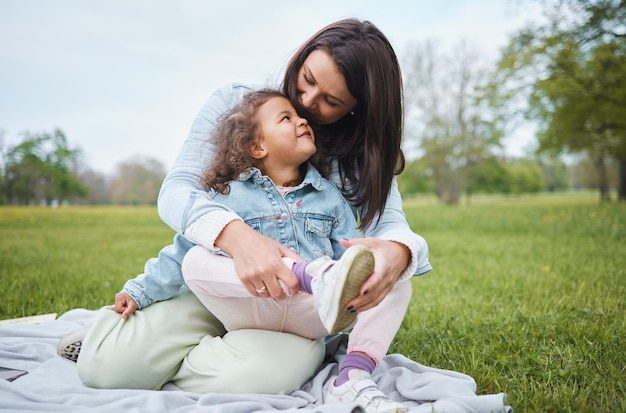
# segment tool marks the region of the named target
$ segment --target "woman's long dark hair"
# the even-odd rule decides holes
[[[349,114],[331,125],[315,125],[317,145],[337,160],[342,181],[356,184],[353,190],[344,192],[348,199],[364,211],[361,220],[362,227],[371,224],[378,212],[382,215],[394,175],[401,173],[405,165],[405,159],[401,148],[403,108],[402,82],[400,68],[395,52],[384,34],[370,22],[353,19],[346,19],[334,23],[322,29],[304,44],[296,53],[287,66],[283,86],[284,93],[289,97],[299,113],[306,113],[297,100],[297,83],[300,70],[306,58],[315,50],[323,50],[331,56],[345,79],[349,91],[358,102],[353,115]]]

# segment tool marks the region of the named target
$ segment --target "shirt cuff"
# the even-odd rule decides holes
[[[418,264],[419,246],[408,243],[402,240],[396,239],[391,238],[386,240],[396,242],[405,246],[409,249],[411,255],[411,259],[409,264],[403,272],[399,275],[398,281],[403,281],[410,278],[417,273]]]
[[[194,243],[202,246],[213,252],[221,252],[221,250],[215,246],[215,241],[226,225],[235,220],[244,221],[236,214],[229,211],[216,210],[202,216],[188,226],[183,235],[189,240]]]

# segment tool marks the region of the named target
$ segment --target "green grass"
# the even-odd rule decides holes
[[[121,288],[126,280],[142,272],[146,259],[156,256],[162,247],[171,243],[174,232],[162,223],[154,207],[75,207],[54,209],[39,207],[0,207],[0,284],[4,290],[0,302],[0,319],[11,318],[51,312],[61,313],[76,307],[94,309],[112,303],[113,297]]]
[[[626,323],[624,319],[626,284],[626,205],[598,205],[596,193],[513,197],[473,197],[468,205],[456,207],[439,206],[429,198],[405,199],[405,211],[411,226],[428,240],[434,273],[413,279],[413,299],[400,332],[390,351],[399,352],[425,365],[462,372],[476,378],[479,394],[506,392],[507,402],[518,412],[603,412],[626,411]],[[52,312],[60,313],[78,307],[95,309],[110,302],[126,280],[141,272],[147,258],[155,256],[161,247],[171,242],[173,232],[160,221],[154,208],[4,208],[0,208],[0,284],[3,288],[0,319]]]
[[[578,194],[571,195],[476,200],[469,207],[415,206],[424,204],[423,200],[407,200],[405,209],[412,227],[428,240],[434,273],[413,280],[414,293],[407,317],[392,349],[426,365],[463,372],[475,378],[481,393],[506,392],[508,402],[518,411],[562,411],[566,412],[611,411],[626,411],[626,323],[624,319],[626,284],[626,205],[598,205],[595,195],[582,197]]]

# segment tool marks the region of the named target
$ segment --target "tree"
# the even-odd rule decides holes
[[[555,0],[547,2],[546,11],[547,23],[538,27],[527,27],[512,38],[504,52],[499,65],[500,73],[513,78],[520,84],[528,86],[529,102],[526,115],[539,123],[539,151],[551,153],[573,153],[586,152],[594,162],[598,173],[601,202],[610,200],[607,164],[612,157],[620,162],[619,200],[626,200],[626,35],[624,23],[626,19],[626,0]]]
[[[571,186],[576,189],[598,189],[599,185],[598,172],[592,159],[591,159],[587,155],[578,157],[568,168],[568,175],[571,180]],[[617,187],[619,182],[618,163],[615,159],[609,163],[608,174],[609,185],[613,187]]]
[[[155,159],[138,158],[136,159],[123,162],[119,164],[111,180],[110,189],[111,199],[114,204],[135,205],[151,205],[156,204],[161,184],[166,174],[165,169],[162,163]]]
[[[494,157],[487,157],[481,161],[473,171],[468,189],[468,193],[502,193],[507,194],[511,192],[511,186],[512,178],[510,170],[504,162]]]
[[[110,179],[102,173],[95,171],[87,167],[80,167],[77,173],[78,178],[82,184],[89,188],[89,192],[87,196],[80,198],[82,199],[73,200],[73,203],[100,204],[111,204],[111,199],[109,185]]]
[[[431,177],[427,173],[424,163],[419,159],[408,162],[404,170],[397,178],[399,190],[402,195],[406,195],[420,193],[433,193],[433,186]]]
[[[563,161],[556,157],[542,157],[538,159],[538,164],[542,172],[546,189],[551,192],[560,191],[564,190],[570,187],[567,165]]]
[[[511,185],[510,194],[536,193],[545,190],[545,181],[540,167],[534,162],[528,159],[520,159],[507,164],[508,172],[511,177]]]
[[[54,200],[63,201],[72,196],[85,196],[88,191],[86,186],[80,183],[72,171],[80,155],[80,150],[69,148],[66,138],[62,131],[57,129],[52,134],[44,133],[37,135],[24,134],[22,142],[8,149],[5,162],[4,177],[8,202],[15,204],[26,204],[30,203],[50,205]]]
[[[492,147],[498,146],[502,134],[498,120],[489,109],[486,103],[490,92],[486,87],[488,77],[485,69],[479,65],[480,59],[466,44],[460,44],[454,53],[448,55],[441,53],[437,55],[434,43],[414,44],[405,72],[406,119],[407,125],[405,129],[408,138],[418,142],[423,155],[422,160],[433,180],[436,194],[441,201],[448,204],[457,204],[468,187],[469,178],[478,162],[487,155]]]

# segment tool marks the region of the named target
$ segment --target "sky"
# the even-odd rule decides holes
[[[500,49],[518,29],[542,16],[536,2],[517,0],[353,0],[341,1],[267,0],[176,0],[0,0],[0,144],[5,148],[20,142],[24,132],[32,134],[62,130],[66,136],[70,147],[81,149],[83,162],[93,170],[106,174],[113,173],[118,163],[142,157],[158,159],[169,170],[200,107],[214,90],[231,82],[265,84],[279,81],[287,61],[303,42],[325,25],[346,17],[354,17],[371,21],[387,35],[401,63],[411,43],[431,40],[444,47],[452,47],[464,40],[476,46],[486,60],[496,60]],[[512,155],[521,155],[529,142],[527,136],[509,139],[507,152]]]

